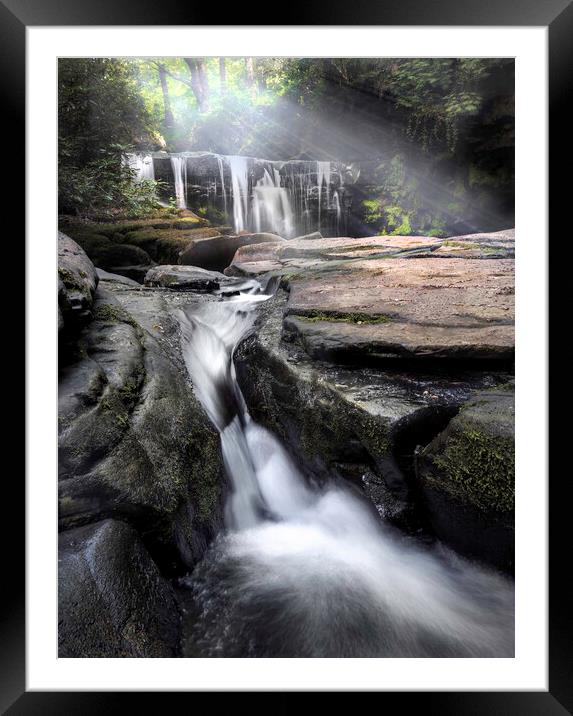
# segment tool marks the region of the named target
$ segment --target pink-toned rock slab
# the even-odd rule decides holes
[[[315,357],[352,352],[366,351],[375,354],[421,357],[484,358],[510,359],[514,351],[514,261],[506,259],[485,259],[471,260],[448,258],[397,258],[354,262],[330,272],[315,272],[307,278],[303,275],[291,281],[285,328],[287,336],[298,338],[310,355]]]

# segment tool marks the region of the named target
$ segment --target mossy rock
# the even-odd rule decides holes
[[[216,229],[206,227],[187,230],[170,228],[166,229],[145,228],[123,234],[115,234],[116,241],[136,246],[146,251],[153,260],[163,264],[170,264],[177,263],[179,255],[189,244],[192,240],[200,238],[208,238],[219,235]]]
[[[483,393],[464,406],[443,432],[425,447],[421,455],[421,460],[425,465],[423,472],[425,483],[436,489],[446,491],[459,500],[472,505],[485,512],[494,511],[505,512],[512,511],[514,507],[515,450],[514,445],[514,395],[506,390]]]
[[[95,261],[98,256],[100,251],[111,246],[112,242],[106,236],[99,234],[94,234],[86,233],[80,235],[76,238],[76,242],[81,246],[92,261]]]
[[[107,270],[119,267],[141,265],[146,266],[152,263],[151,259],[148,253],[139,247],[123,244],[112,244],[97,251],[97,256],[94,260],[97,266]]]

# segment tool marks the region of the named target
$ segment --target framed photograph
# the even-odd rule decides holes
[[[0,8],[8,72],[3,80],[6,111],[26,126],[26,555],[15,549],[13,575],[26,575],[4,622],[2,707],[10,713],[114,711],[139,692],[231,692],[372,691],[438,713],[568,713],[572,708],[569,604],[562,569],[549,571],[549,533],[553,551],[566,541],[563,484],[552,484],[549,506],[548,441],[549,211],[556,222],[567,204],[562,183],[548,196],[549,147],[568,147],[561,104],[570,79],[572,9],[566,1],[488,9],[470,1],[429,10],[421,3],[377,9],[371,17],[309,7],[294,25],[220,25],[175,3],[143,8],[4,2]],[[14,142],[12,166],[22,166],[22,143]],[[12,506],[23,502],[23,485],[13,484]]]

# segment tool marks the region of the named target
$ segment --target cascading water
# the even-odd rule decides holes
[[[232,486],[226,514],[226,532],[220,535],[186,583],[192,592],[198,615],[191,637],[197,656],[246,657],[406,657],[513,656],[513,590],[510,582],[497,574],[471,564],[447,551],[434,551],[398,534],[378,519],[369,505],[350,489],[333,482],[320,489],[307,483],[275,436],[251,420],[236,379],[232,355],[237,345],[253,328],[257,302],[271,299],[272,289],[247,280],[240,294],[226,300],[209,302],[180,314],[184,357],[197,395],[220,434],[224,463]]]
[[[199,210],[212,209],[215,217],[219,211],[220,221],[232,223],[234,231],[266,231],[290,238],[320,230],[330,236],[339,235],[345,228],[345,212],[350,204],[342,201],[344,165],[336,162],[303,160],[278,162],[242,156],[226,156],[203,152],[186,152],[181,154],[167,155],[155,154],[150,162],[145,161],[145,172],[154,172],[158,179],[173,186],[178,207]],[[140,155],[133,155],[138,166],[143,166]],[[161,190],[166,201],[169,197],[166,191]],[[136,174],[143,176],[138,168]]]
[[[227,212],[227,197],[225,184],[225,180],[224,165],[223,160],[221,156],[217,155],[217,162],[218,166],[221,185],[221,191],[223,199],[223,204],[225,215]]]
[[[241,156],[229,156],[227,159],[231,174],[231,183],[233,206],[233,219],[235,232],[238,232],[246,229],[248,225],[249,193],[248,158]]]
[[[187,160],[185,156],[170,156],[174,180],[177,207],[183,209],[187,208]]]
[[[262,177],[254,187],[252,208],[256,232],[267,231],[277,233],[285,238],[292,238],[295,234],[294,216],[287,189],[281,186],[280,172],[272,167],[270,171],[265,168]]]
[[[330,162],[326,161],[317,161],[317,176],[318,198],[318,226],[320,229],[321,221],[322,193],[322,188],[324,183],[326,190],[326,204],[328,207],[329,201],[329,190],[331,179],[331,175]]]

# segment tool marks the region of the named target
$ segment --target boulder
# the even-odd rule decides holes
[[[162,576],[133,528],[122,522],[106,520],[95,524],[61,533],[59,537],[58,594],[59,609],[58,632],[59,658],[130,657],[173,657],[178,655],[180,619],[173,590]]]
[[[116,283],[123,284],[128,286],[139,287],[142,285],[134,280],[119,274],[111,273],[106,271],[102,269],[97,268],[96,271],[99,280],[104,282],[109,281]]]
[[[231,286],[235,284],[243,284],[245,280],[228,277],[221,273],[200,268],[195,266],[167,265],[161,265],[150,269],[146,274],[144,282],[146,286],[168,288],[174,290],[189,290],[207,292],[217,290],[224,286]]]
[[[443,431],[419,452],[417,459],[417,478],[419,487],[424,497],[428,520],[437,535],[457,550],[488,562],[507,571],[513,570],[514,550],[515,441],[514,436],[515,415],[513,388],[509,385],[503,390],[482,391],[464,405]]]
[[[94,266],[82,248],[73,240],[61,232],[58,232],[58,274],[59,278],[58,289],[59,321],[59,328],[82,325],[91,318],[94,297],[98,281]]]
[[[230,235],[221,235],[217,237],[193,240],[179,258],[179,264],[198,266],[209,270],[222,271],[230,264],[237,250],[241,247],[253,244],[276,243],[285,243],[284,239],[274,234],[262,233]]]
[[[113,271],[113,267],[125,267],[141,265],[151,265],[151,259],[147,252],[138,247],[125,244],[111,244],[98,251],[96,262],[99,268],[103,268],[104,270]]]
[[[145,228],[123,234],[123,242],[136,246],[146,251],[153,260],[163,264],[170,264],[177,263],[179,256],[187,247],[192,240],[202,238],[210,238],[221,235],[218,230],[208,227],[202,227],[195,229],[185,230],[172,228],[168,229]]]
[[[220,524],[224,477],[218,437],[193,393],[180,351],[178,323],[171,314],[177,306],[177,293],[170,304],[166,295],[149,289],[144,290],[106,280],[106,289],[99,289],[93,309],[94,319],[72,343],[62,346],[59,385],[59,515],[61,530],[110,517],[125,519],[147,533],[148,539],[170,569],[174,565],[189,567],[198,559]]]

